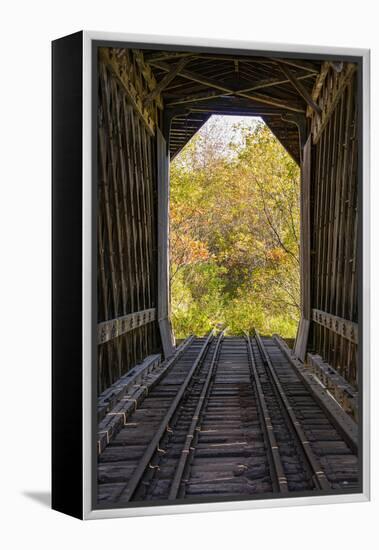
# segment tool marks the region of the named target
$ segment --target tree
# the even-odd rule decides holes
[[[183,337],[191,333],[202,334],[217,324],[228,326],[229,333],[237,334],[255,327],[266,333],[278,332],[287,337],[295,336],[299,314],[299,168],[266,126],[261,122],[254,126],[235,128],[239,138],[236,145],[235,135],[226,136],[215,123],[197,134],[171,164],[171,208],[170,212],[172,319],[176,337]]]

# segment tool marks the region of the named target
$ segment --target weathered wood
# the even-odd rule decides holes
[[[151,91],[156,88],[157,82],[153,73],[149,65],[146,63],[143,51],[138,49],[132,49],[133,56],[133,60],[140,70],[141,75],[144,80],[143,84],[139,81],[138,84],[142,90],[147,87]],[[158,107],[161,109],[163,108],[162,98],[158,95],[156,99]],[[120,56],[124,55],[123,54],[123,49],[118,50]]]
[[[318,457],[314,453],[309,443],[307,435],[297,417],[294,409],[291,405],[288,397],[285,392],[282,384],[272,362],[268,351],[265,347],[261,337],[256,330],[256,339],[262,354],[269,369],[272,378],[275,384],[277,391],[280,396],[287,414],[291,421],[293,428],[297,435],[299,441],[310,465],[318,488],[326,490],[330,488],[330,483],[319,463]]]
[[[320,325],[325,327],[329,330],[339,335],[353,343],[358,345],[358,324],[352,321],[347,320],[323,311],[316,309],[312,309],[312,320]]]
[[[98,340],[98,344],[102,344],[108,341],[153,321],[156,319],[156,308],[151,308],[143,311],[136,312],[117,318],[99,323],[97,328]]]
[[[327,390],[322,387],[311,375],[308,368],[301,363],[292,355],[290,350],[282,338],[278,335],[274,335],[274,339],[282,351],[289,360],[295,371],[305,385],[312,393],[316,401],[323,409],[326,413],[328,417],[340,432],[343,436],[346,443],[354,453],[357,453],[358,445],[358,426],[352,419],[328,394]]]
[[[328,209],[326,213],[325,236],[324,246],[325,254],[324,268],[325,272],[324,300],[322,308],[326,311],[330,311],[331,285],[332,274],[331,269],[332,235],[333,223],[334,205],[336,197],[336,169],[338,154],[338,144],[337,140],[338,132],[338,126],[340,105],[338,105],[332,116],[331,125],[331,156],[329,176],[328,187]],[[333,335],[327,330],[324,335],[325,348],[327,349],[328,359],[331,360],[331,356],[333,352],[333,346],[331,340]]]
[[[317,102],[318,98],[323,86],[324,82],[325,79],[329,70],[330,63],[326,61],[322,63],[322,65],[316,81],[313,88],[312,93],[312,97],[313,101]],[[311,117],[311,109],[309,106],[307,110],[307,115]]]
[[[301,302],[302,312],[305,319],[310,319],[311,310],[310,283],[310,279],[309,274],[311,269],[310,262],[310,198],[311,176],[311,158],[312,146],[310,135],[303,149],[303,158],[301,176],[301,190],[300,194],[301,200],[301,223],[300,230],[301,236],[300,240],[301,280]]]
[[[343,319],[354,324],[353,335],[350,339],[333,329],[335,322],[320,315],[320,323],[313,319],[311,333],[313,350],[317,353],[353,385],[357,383],[357,312],[357,275],[356,271],[358,218],[357,203],[358,188],[357,183],[356,90],[356,79],[354,75],[345,84],[324,128],[314,146],[316,159],[312,195],[314,203],[312,218],[312,284],[314,288],[312,292],[312,308],[339,318],[338,325],[343,326]],[[346,68],[339,74],[329,67],[318,101],[326,109],[330,108],[332,99],[341,82],[341,74],[345,72]]]
[[[166,141],[158,129],[157,136],[157,162],[158,184],[158,298],[157,311],[164,356],[168,357],[174,353],[174,343],[171,325],[169,317],[170,309],[169,268],[169,165],[169,161]]]
[[[103,445],[109,440],[98,460],[99,501],[121,505],[132,500],[137,502],[169,499],[174,484],[177,499],[196,495],[256,495],[260,493],[272,493],[278,490],[264,432],[264,424],[271,435],[270,441],[283,466],[278,478],[279,484],[288,481],[288,489],[292,492],[326,488],[346,488],[357,483],[359,466],[354,438],[357,434],[357,426],[315,378],[309,368],[301,367],[307,382],[272,339],[264,338],[260,347],[255,338],[251,342],[251,352],[256,363],[255,384],[252,380],[246,345],[242,338],[225,337],[217,350],[215,345],[210,344],[199,362],[199,352],[203,353],[205,339],[194,339],[184,355],[154,387],[149,386],[143,398],[135,404],[124,401],[129,410],[126,420],[121,409],[115,408],[102,426],[98,441]],[[263,417],[258,402],[256,388],[260,384],[268,407]],[[217,361],[212,372],[209,361],[215,357]],[[183,475],[175,476],[179,469]]]
[[[311,316],[311,297],[310,276],[311,266],[310,251],[311,247],[310,236],[310,197],[311,175],[311,154],[312,146],[311,137],[310,135],[303,149],[303,158],[301,170],[300,216],[300,276],[301,298],[301,317],[294,349],[296,356],[303,362],[306,354]]]
[[[287,110],[297,112],[305,112],[305,110],[292,104],[286,102],[278,98],[262,95],[264,94],[248,94],[240,92],[237,90],[232,90],[221,82],[187,70],[182,69],[178,74],[184,78],[196,82],[205,86],[217,89],[230,94],[246,98],[260,104],[271,105]],[[153,65],[163,70],[169,71],[170,67],[164,63],[154,62]]]
[[[115,496],[118,500],[122,494],[124,500],[129,501],[137,487],[141,476],[148,465],[157,447],[159,447],[159,443],[171,420],[193,376],[196,372],[213,338],[213,330],[208,336],[203,345],[196,359],[189,370],[184,380],[180,386],[176,395],[153,437],[145,451],[142,458],[127,485],[120,490],[116,492]]]
[[[98,400],[98,419],[101,420],[116,404],[135,384],[139,384],[144,376],[148,374],[160,364],[161,360],[161,354],[156,354],[147,357],[139,364],[138,364],[121,377],[106,390],[99,395]]]
[[[323,130],[326,126],[345,88],[354,76],[356,72],[357,65],[353,63],[346,63],[340,73],[336,73],[329,63],[327,74],[322,74],[322,85],[320,81],[316,82],[314,89],[316,96],[316,88],[318,95],[318,99],[317,103],[322,110],[322,115],[319,117],[312,117],[312,133],[314,143],[317,143]]]
[[[262,89],[269,87],[274,87],[289,83],[290,82],[287,78],[281,79],[276,79],[272,78],[270,79],[266,79],[258,82],[253,86],[246,88],[241,89],[236,92],[232,91],[228,92],[224,92],[221,94],[215,91],[215,92],[205,94],[201,93],[191,95],[179,100],[176,100],[167,102],[167,106],[172,106],[185,104],[190,103],[194,103],[215,99],[221,97],[230,96],[234,95],[238,92],[239,94],[246,93],[257,90]],[[304,80],[308,79],[313,78],[313,74],[308,73],[308,74],[298,76],[296,80]]]
[[[175,66],[171,67],[169,71],[156,86],[151,92],[144,97],[143,102],[145,106],[151,103],[168,85],[177,75],[185,66],[191,58],[189,57],[183,57]]]
[[[305,106],[301,98],[292,93],[290,81],[284,76],[278,64],[278,60],[290,69],[297,81],[303,83],[307,92],[311,94],[312,86],[308,83],[315,81],[321,65],[319,60],[308,62],[303,60],[272,58],[256,56],[230,55],[215,53],[148,51],[144,53],[144,59],[151,68],[158,82],[163,80],[165,73],[174,72],[179,60],[188,59],[188,66],[177,74],[161,92],[166,107],[170,106],[194,108],[201,106],[203,112],[209,116],[213,113],[255,116],[272,115],[271,119],[264,120],[272,127],[275,134],[299,164],[298,134],[295,128],[288,129],[286,124],[278,120],[278,116],[291,111],[305,113]],[[187,133],[170,142],[170,151],[172,159],[202,124],[196,125]],[[174,126],[182,129],[186,126],[183,119]],[[235,82],[236,71],[243,85]],[[145,96],[153,91],[153,87],[146,91]],[[265,94],[258,94],[259,89]]]
[[[127,424],[129,416],[138,408],[148,394],[162,379],[167,374],[186,351],[193,341],[193,337],[189,337],[177,348],[174,354],[170,359],[163,362],[157,361],[158,355],[146,358],[142,365],[133,368],[129,375],[122,378],[100,395],[98,403],[98,413],[100,420],[98,427],[98,454],[102,453],[105,448],[111,441],[121,428]],[[105,413],[108,415],[104,418]]]
[[[300,319],[298,328],[296,336],[294,351],[296,357],[304,362],[307,349],[308,337],[309,337],[310,321],[311,320],[307,319],[302,315]]]
[[[156,52],[152,53],[148,53],[144,55],[144,59],[147,64],[149,64],[155,61],[160,61],[175,60],[180,59],[186,57],[194,57],[194,54],[191,52]]]
[[[123,252],[123,245],[121,231],[121,194],[122,184],[119,179],[116,169],[116,142],[112,139],[109,145],[108,151],[109,157],[107,164],[109,182],[105,185],[106,189],[111,185],[112,191],[112,205],[108,204],[107,213],[112,219],[114,235],[109,239],[114,241],[114,247],[115,261],[117,261],[118,279],[117,283],[118,287],[118,292],[117,301],[120,302],[115,308],[115,315],[117,315],[120,307],[124,312],[127,306],[126,287]],[[115,121],[114,113],[111,114],[110,105],[112,100],[117,93],[116,88],[116,84],[113,80],[101,79],[105,86],[105,90],[103,106],[105,115],[107,135],[112,137],[115,133]],[[104,66],[101,70],[105,70]]]
[[[168,279],[167,271],[161,263],[159,278],[157,272],[156,212],[157,197],[156,167],[163,158],[167,172],[168,157],[155,158],[157,143],[144,119],[144,107],[154,123],[154,129],[163,123],[157,112],[161,105],[180,105],[171,124],[170,151],[175,155],[212,113],[260,114],[299,163],[298,132],[293,124],[289,127],[288,105],[304,113],[303,103],[291,89],[292,85],[309,106],[307,110],[313,140],[312,163],[312,178],[308,200],[311,217],[309,239],[308,278],[303,274],[302,302],[311,303],[313,308],[357,323],[357,247],[358,233],[357,204],[357,113],[355,65],[345,62],[341,72],[336,72],[330,63],[246,57],[240,56],[181,54],[177,57],[175,52],[148,53],[151,65],[146,63],[142,51],[110,48],[108,62],[100,57],[99,76],[99,217],[98,221],[99,309],[99,322],[109,321],[139,311],[157,308],[156,320],[99,344],[99,369],[102,384],[108,384],[120,370],[129,368],[156,344],[158,320],[163,344],[171,353],[173,343],[169,315],[169,289],[167,284],[161,295],[162,280]],[[315,321],[303,312],[297,342],[306,341],[310,329],[311,347],[351,382],[356,376],[357,344]],[[168,306],[161,316],[157,311],[164,302]],[[244,84],[234,85],[236,71]],[[184,63],[190,63],[191,70],[184,70]],[[253,93],[260,89],[268,89],[264,94]],[[309,83],[313,78],[315,82],[311,93]],[[166,259],[169,250],[160,249]],[[304,344],[298,356],[304,358]],[[160,63],[156,56],[163,57],[166,63]],[[186,101],[191,112],[186,116]],[[306,238],[306,232],[302,230],[302,240]],[[302,163],[307,154],[305,148]]]
[[[346,94],[342,94],[341,105],[339,106],[338,125],[338,146],[337,165],[335,181],[335,196],[333,218],[331,221],[331,232],[332,230],[331,241],[332,245],[331,250],[330,287],[330,295],[328,311],[336,311],[336,297],[337,277],[338,247],[338,232],[340,212],[341,192],[342,185],[341,178],[344,155],[340,153],[344,139],[344,120],[346,116]],[[332,359],[330,360],[335,363],[338,353],[337,349],[339,339],[334,332],[331,336]]]
[[[342,376],[318,355],[312,354],[307,354],[307,363],[315,374],[328,390],[335,398],[346,412],[353,417],[356,422],[358,421],[358,395],[356,390],[350,385],[346,381]]]
[[[137,88],[139,83],[136,81],[132,82],[131,74],[133,74],[131,65],[126,55],[117,55],[117,51],[111,48],[100,48],[99,53],[100,59],[111,71],[123,88],[128,97],[128,99],[145,124],[150,134],[154,136],[156,121],[153,111],[144,106],[142,98],[138,93]]]
[[[310,63],[306,61],[302,60],[292,59],[274,58],[270,58],[274,63],[278,63],[279,62],[283,64],[285,64],[292,67],[299,68],[309,71],[314,74],[314,73],[318,73],[317,69]]]
[[[300,95],[313,110],[319,115],[321,114],[322,110],[313,99],[306,89],[302,84],[292,73],[286,66],[286,65],[278,61],[279,66],[284,74],[288,79],[296,90]]]
[[[99,265],[98,296],[99,345],[98,352],[98,386],[100,392],[145,357],[157,349],[156,289],[156,237],[155,233],[156,207],[155,200],[156,186],[154,162],[150,135],[120,82],[106,64],[100,61],[99,68],[99,145],[98,149],[99,171],[98,216],[98,261]],[[130,77],[136,82],[142,82],[139,64],[129,60]]]

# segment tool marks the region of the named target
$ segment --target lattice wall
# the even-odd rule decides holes
[[[102,391],[138,362],[148,355],[157,351],[159,345],[156,316],[156,268],[157,264],[156,223],[156,182],[155,137],[141,114],[131,100],[123,86],[106,63],[99,62],[98,138],[98,379],[98,391]]]
[[[358,148],[357,139],[357,91],[356,74],[353,66],[349,63],[341,73],[336,73],[331,66],[326,67],[319,102],[323,107],[323,115],[312,123],[313,150],[312,157],[311,211],[311,287],[312,291],[311,330],[310,348],[336,369],[352,384],[357,384],[358,314],[358,278],[357,259],[358,237],[358,200],[357,167]]]

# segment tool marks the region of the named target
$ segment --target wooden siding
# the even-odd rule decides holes
[[[310,135],[304,147],[301,168],[300,210],[300,226],[301,230],[300,237],[300,270],[301,304],[301,314],[295,346],[295,354],[301,361],[305,361],[307,346],[311,315],[310,279],[309,275],[310,269],[310,205],[311,167],[311,158],[312,144]]]
[[[175,352],[175,347],[170,319],[170,293],[169,270],[169,163],[170,161],[166,142],[159,129],[157,132],[157,151],[158,155],[157,172],[158,204],[158,286],[159,290],[158,299],[157,313],[162,345],[165,358],[169,357]]]
[[[343,72],[336,74],[331,66],[327,67],[323,75],[323,86],[319,87],[319,104],[323,105],[324,111],[321,119],[312,121],[313,153],[311,223],[311,267],[312,305],[313,311],[318,310],[316,318],[314,314],[311,330],[311,339],[308,347],[318,354],[341,374],[353,385],[357,385],[357,341],[342,330],[335,330],[335,319],[338,318],[339,326],[354,326],[358,321],[357,271],[358,215],[357,154],[357,102],[356,77],[353,69],[349,63]]]
[[[157,261],[156,238],[156,182],[155,139],[145,121],[131,100],[123,84],[106,62],[99,62],[98,138],[98,317],[99,329],[106,327],[117,327],[117,330],[108,330],[105,341],[100,340],[98,347],[98,390],[101,392],[132,367],[159,348],[156,317],[151,311],[156,309],[156,269]]]

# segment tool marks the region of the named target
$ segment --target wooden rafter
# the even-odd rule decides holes
[[[136,312],[114,319],[105,321],[98,324],[97,328],[98,340],[98,344],[102,344],[123,334],[140,327],[155,320],[156,316],[156,308],[151,308],[142,311]]]
[[[183,69],[177,74],[188,80],[193,81],[208,87],[217,89],[229,95],[233,95],[246,98],[261,104],[271,105],[282,109],[297,112],[304,112],[304,109],[291,105],[278,98],[266,96],[262,94],[255,94],[253,95],[239,92],[231,89],[222,83],[216,80],[208,78],[202,75]],[[170,66],[165,63],[155,63],[154,61],[153,65],[162,70],[169,72]]]
[[[270,58],[270,60],[276,63],[280,62],[280,63],[291,66],[296,68],[303,69],[309,71],[314,74],[318,74],[318,71],[312,64],[302,60],[292,59],[291,60],[287,59]]]
[[[268,70],[270,65],[276,64],[279,58],[265,57],[255,57],[240,55],[229,55],[187,52],[159,52],[144,54],[145,63],[150,64],[154,64],[155,62],[179,59],[182,57],[190,56],[194,59],[203,60],[208,60],[214,62],[219,62],[224,61],[228,62],[232,61],[236,61],[258,66],[265,66]],[[292,67],[305,70],[313,74],[317,74],[318,71],[313,64],[303,60],[297,59],[284,59],[280,58],[280,61]]]
[[[351,82],[357,67],[356,63],[345,63],[341,72],[337,73],[331,69],[331,64],[326,65],[324,72],[320,72],[320,78],[316,81],[312,95],[317,97],[317,102],[322,108],[322,115],[319,117],[312,117],[312,132],[315,144],[319,139],[321,134],[333,113],[336,106],[347,85]]]
[[[149,105],[168,85],[177,75],[185,66],[190,60],[190,57],[183,57],[178,63],[171,67],[169,71],[149,94],[147,94],[143,101],[144,105],[145,106]]]
[[[313,110],[319,115],[321,115],[321,110],[317,103],[313,100],[311,96],[303,85],[288,68],[285,64],[282,64],[279,60],[277,65],[279,65],[283,73],[291,83],[296,90],[300,95]]]
[[[193,57],[194,54],[189,52],[157,52],[159,53],[146,54],[144,55],[144,59],[147,64],[157,61],[164,61],[174,59],[179,59],[187,57]]]
[[[327,61],[322,64],[320,71],[313,88],[312,93],[312,99],[316,102],[317,102],[320,92],[322,88],[330,66],[330,62]]]
[[[215,99],[225,95],[228,96],[245,93],[262,89],[269,87],[274,87],[289,83],[290,82],[287,78],[283,79],[268,79],[260,81],[253,85],[246,88],[241,89],[236,92],[231,92],[220,94],[216,92],[205,94],[199,93],[179,100],[175,100],[166,103],[167,106],[171,106],[203,101]],[[308,73],[297,78],[300,80],[314,78],[314,74]]]

